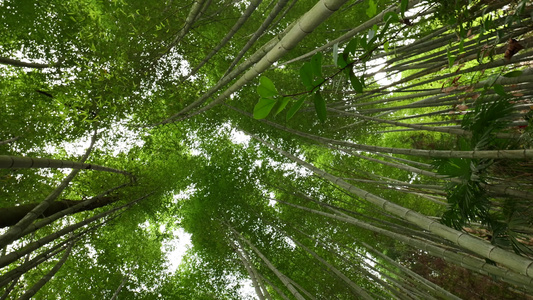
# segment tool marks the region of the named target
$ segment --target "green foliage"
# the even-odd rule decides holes
[[[461,124],[462,128],[472,132],[472,136],[471,140],[473,149],[491,149],[490,144],[496,141],[494,137],[495,133],[507,127],[510,121],[508,117],[513,111],[513,104],[508,101],[508,98],[502,98],[490,103],[479,103],[470,114],[465,115]],[[506,95],[505,91],[501,91],[502,93]]]
[[[320,92],[321,91],[316,91],[313,98],[314,100],[315,108],[318,118],[323,122],[326,120],[327,116],[326,105],[325,101]]]
[[[276,100],[268,98],[261,98],[254,108],[254,118],[258,119],[262,119],[267,117],[271,110],[273,109],[277,102]]]
[[[290,120],[300,109],[307,98],[308,97],[307,94],[303,96],[294,103],[288,111],[286,116],[287,120]]]
[[[516,233],[511,230],[511,223],[517,221],[507,217],[517,213],[513,208],[502,215],[493,212],[494,204],[487,190],[487,177],[490,173],[490,167],[494,164],[493,160],[484,159],[476,160],[451,158],[453,159],[439,160],[435,161],[434,165],[438,173],[460,181],[447,184],[447,197],[449,208],[442,216],[442,223],[459,230],[471,223],[478,222],[485,224],[492,230],[492,243],[503,247],[511,247],[517,253],[529,254],[533,253],[528,247],[518,242]],[[497,94],[504,97],[489,103],[480,103],[468,114],[464,117],[461,126],[472,133],[469,143],[462,141],[463,149],[473,149],[480,150],[496,148],[500,149],[509,144],[504,140],[498,139],[495,135],[506,128],[510,121],[509,116],[513,111],[513,106],[508,99],[508,95],[500,85],[493,85],[494,89]]]
[[[374,206],[362,198],[373,195],[431,217],[443,214],[443,222],[458,229],[475,222],[491,231],[493,244],[527,255],[533,213],[529,200],[500,194],[485,189],[502,177],[517,184],[511,191],[528,193],[531,170],[529,161],[455,158],[435,162],[437,173],[430,172],[429,157],[406,155],[406,149],[431,150],[471,150],[524,149],[531,146],[524,139],[500,138],[515,133],[508,122],[531,118],[531,112],[517,111],[511,102],[529,104],[526,71],[517,70],[528,63],[509,60],[502,66],[497,57],[511,34],[529,35],[526,1],[514,1],[506,8],[485,11],[484,1],[440,1],[437,15],[430,14],[431,6],[423,1],[413,17],[405,17],[409,1],[368,0],[364,5],[344,5],[259,77],[257,85],[247,84],[224,99],[219,98],[233,83],[251,80],[241,77],[266,50],[261,47],[273,38],[293,39],[281,32],[316,5],[316,1],[263,1],[243,24],[240,19],[248,5],[259,2],[205,1],[190,30],[184,33],[192,2],[100,1],[3,1],[0,22],[7,29],[0,38],[1,154],[78,160],[85,145],[71,149],[97,130],[97,142],[87,162],[125,170],[135,175],[135,180],[109,173],[82,170],[59,197],[81,201],[125,183],[131,184],[112,193],[119,201],[96,209],[68,215],[16,241],[7,252],[144,195],[151,195],[114,219],[105,216],[103,225],[89,232],[75,231],[82,236],[65,265],[36,297],[40,299],[110,299],[126,278],[118,299],[243,299],[240,289],[251,276],[236,251],[244,253],[274,299],[280,298],[273,286],[292,298],[288,289],[259,256],[264,255],[276,269],[317,299],[354,299],[352,289],[291,238],[311,249],[374,298],[404,298],[403,291],[412,289],[424,297],[441,297],[430,290],[414,286],[399,266],[372,256],[363,242],[400,260],[410,247],[382,234],[385,230],[418,241],[432,240],[432,245],[444,245],[442,238],[382,209],[389,205]],[[0,169],[0,207],[43,201],[66,175],[62,170],[30,169]],[[167,249],[178,226],[191,234],[192,244],[177,272],[168,273]],[[23,273],[9,298],[16,298],[54,266],[57,256]],[[273,9],[283,5],[243,57],[236,57]],[[333,52],[312,51],[363,24],[367,29],[332,46]],[[461,128],[472,134],[465,139],[432,130],[461,122]],[[294,162],[287,152],[335,177],[323,179]],[[367,230],[317,212],[350,218],[376,228]],[[434,16],[457,23],[456,34],[441,28]],[[425,123],[428,130],[396,127],[394,122]],[[65,239],[66,235],[32,252],[30,260]],[[454,180],[447,188],[449,209],[442,204],[442,180]],[[393,4],[399,13],[387,12],[381,20],[366,21]],[[257,140],[241,137],[243,131],[268,142],[280,150],[268,148]],[[35,67],[22,67],[7,63],[4,58],[13,59]],[[1,270],[2,275],[24,263],[22,259]],[[338,187],[341,180],[353,185],[349,192]],[[210,59],[194,75],[190,74],[210,54]],[[148,126],[171,117],[171,124]],[[355,188],[364,190],[364,197],[354,197]],[[472,12],[484,11],[481,17],[473,21]],[[235,59],[235,72],[227,72]],[[376,73],[385,74],[385,84]]]
[[[366,11],[367,16],[370,18],[372,18],[377,12],[377,7],[376,3],[372,0],[369,1],[369,6]]]

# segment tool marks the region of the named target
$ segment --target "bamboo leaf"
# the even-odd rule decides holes
[[[350,81],[352,86],[357,93],[362,93],[363,91],[363,85],[361,82],[353,72],[352,70],[350,73]]]
[[[323,122],[326,120],[327,116],[326,104],[324,99],[321,94],[318,90],[314,95],[314,102],[315,108],[317,115],[321,122]]]
[[[277,95],[278,95],[278,93],[273,83],[269,78],[265,76],[261,76],[259,81],[261,82],[257,88],[257,89],[258,94],[263,98],[271,98]]]
[[[456,57],[457,56],[452,55],[449,49],[447,49],[447,56],[450,69],[454,64]]]
[[[346,55],[347,58],[349,54],[354,54],[357,47],[359,43],[358,38],[355,38],[351,40],[350,41],[346,46],[343,52],[343,55]]]
[[[310,63],[312,68],[313,74],[317,76],[318,77],[322,78],[322,61],[323,57],[322,53],[318,52],[312,57]]]
[[[523,72],[519,70],[515,70],[517,71],[512,71],[505,74],[502,76],[510,78],[511,77],[519,77]]]
[[[504,97],[508,96],[504,89],[502,85],[498,84],[494,84],[493,87],[494,91],[499,95]]]
[[[403,16],[407,10],[408,6],[409,0],[402,0],[401,3],[400,7],[401,11],[401,15]]]
[[[305,95],[297,101],[289,110],[287,113],[286,118],[287,121],[291,119],[298,110],[300,109],[307,97],[307,95]]]
[[[341,55],[337,57],[337,61],[336,63],[339,68],[344,68],[348,65],[344,57],[344,55]]]
[[[377,12],[377,4],[372,0],[369,1],[369,6],[366,10],[366,13],[369,18],[371,18],[375,16]]]
[[[303,84],[306,88],[307,90],[311,90],[313,87],[312,81],[313,73],[313,68],[311,64],[309,63],[305,63],[300,69],[300,78]]]
[[[275,99],[265,98],[261,98],[255,106],[253,111],[253,115],[255,119],[263,119],[268,116],[268,115],[276,103],[277,102]]]
[[[274,116],[278,115],[287,105],[290,101],[291,99],[288,97],[283,97],[283,99],[282,100],[277,102],[278,107],[277,105],[276,111]]]

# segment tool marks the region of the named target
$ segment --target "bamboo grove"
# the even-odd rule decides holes
[[[0,38],[0,197],[0,299],[338,299],[530,299],[533,294],[533,133],[532,70],[533,7],[528,0],[474,0],[470,1],[282,0],[99,1],[5,1],[0,2],[0,22],[5,32]],[[177,229],[191,234],[191,244],[176,271],[168,271]]]

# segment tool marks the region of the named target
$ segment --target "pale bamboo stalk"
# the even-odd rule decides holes
[[[359,118],[379,123],[389,124],[397,126],[410,128],[418,130],[428,131],[433,132],[438,132],[452,134],[460,136],[471,136],[472,133],[462,129],[458,128],[453,128],[448,126],[444,127],[440,126],[428,126],[408,123],[404,123],[396,121],[387,120],[363,115],[358,113],[340,111],[336,109],[328,108],[328,111],[331,111],[344,114],[345,115],[353,116]]]
[[[49,249],[35,257],[31,260],[5,273],[0,276],[0,287],[2,287],[13,281],[45,261],[63,251],[67,247],[65,246],[70,240],[66,240]]]
[[[349,184],[341,179],[315,167],[312,165],[276,147],[257,137],[253,137],[267,147],[313,172],[316,175],[327,180],[381,208],[385,211],[401,218],[409,222],[435,234],[483,257],[490,259],[516,272],[533,278],[533,260],[523,257],[487,243],[482,240],[441,224],[413,210],[403,207]]]
[[[392,5],[385,9],[381,12],[369,20],[346,33],[340,37],[331,41],[324,45],[305,54],[298,57],[282,63],[279,65],[286,65],[295,62],[307,59],[319,52],[329,51],[335,44],[341,44],[346,42],[350,39],[359,34],[360,34],[378,24],[382,23],[385,14],[389,12],[399,12],[401,8],[397,5]],[[418,4],[422,2],[421,0],[410,0],[407,8],[411,8]]]
[[[522,159],[526,160],[533,157],[533,150],[529,149],[515,150],[481,150],[467,151],[445,150],[428,150],[404,148],[400,148],[384,147],[358,144],[346,141],[341,141],[327,138],[306,133],[283,126],[265,119],[258,120],[271,126],[302,137],[307,138],[316,142],[326,145],[330,144],[367,152],[374,152],[409,155],[421,157],[434,158],[465,158],[478,159],[487,158],[510,159]],[[234,107],[227,105],[226,106],[242,114],[252,117],[250,114]]]
[[[265,44],[252,55],[242,64],[227,75],[222,78],[212,87],[200,97],[177,113],[158,123],[151,125],[152,126],[157,126],[162,124],[169,123],[176,119],[180,120],[186,118],[188,113],[198,106],[205,102],[223,87],[233,80],[251,66],[263,58],[282,38],[296,23],[293,23],[284,31]]]
[[[124,187],[130,185],[130,183],[126,183],[112,188],[94,197],[88,199],[82,202],[68,208],[50,216],[42,219],[30,225],[21,233],[20,237],[24,236],[33,232],[57,220],[63,216],[71,214],[77,211],[86,206],[87,206],[114,191]]]
[[[225,225],[228,227],[238,239],[240,239],[246,243],[256,254],[265,264],[279,279],[287,288],[296,299],[301,300],[306,300],[296,289],[293,284],[288,277],[280,272],[261,252],[247,239],[241,235],[241,234],[228,224]]]
[[[419,168],[431,169],[434,167],[430,164],[428,164],[401,158],[379,153],[374,154],[376,155],[389,160],[397,161],[404,164],[411,165],[415,166]]]
[[[15,276],[12,278],[11,279],[11,284],[7,287],[5,289],[3,294],[0,298],[0,300],[2,300],[6,299],[15,287],[20,279],[21,275],[21,274],[17,276]],[[27,263],[28,261],[30,256],[28,255],[26,255],[24,263]]]
[[[404,223],[404,225],[411,225],[396,216],[387,214],[382,211],[377,211],[377,213],[386,216],[386,217],[396,219],[397,223],[393,223],[382,219],[378,219],[374,217],[370,217],[348,209],[339,207],[334,205],[325,203],[312,198],[305,195],[299,194],[300,196],[321,206],[336,213],[346,217],[352,217],[356,216],[363,217],[368,220],[373,221],[382,225],[387,226],[389,230],[393,230],[398,233],[407,234],[418,237],[423,238],[434,243],[437,242],[447,242],[433,235],[428,234],[424,232],[414,230],[405,226],[401,227],[398,223]],[[274,199],[270,199],[278,202],[288,204],[285,202],[280,200]],[[344,212],[350,213],[350,215],[345,213]]]
[[[69,257],[72,248],[74,244],[70,243],[68,247],[67,247],[63,256],[46,275],[45,275],[36,283],[25,292],[18,300],[28,300],[34,296],[59,270]]]
[[[90,232],[95,230],[110,222],[112,220],[120,216],[117,214],[103,222],[86,229],[76,234],[72,237],[66,240],[59,243],[36,256],[31,260],[5,273],[0,276],[0,287],[4,286],[15,278],[20,276],[39,265],[63,250],[59,248],[65,248],[67,243],[75,239],[78,240],[83,236]]]
[[[423,277],[400,264],[395,261],[386,255],[377,250],[368,244],[362,241],[362,245],[367,249],[368,249],[392,265],[396,267],[409,276],[417,280],[423,284],[436,291],[439,295],[445,299],[449,299],[460,300],[460,298],[446,290]]]
[[[74,169],[59,185],[59,186],[50,193],[41,203],[36,206],[18,222],[7,230],[4,234],[0,235],[0,248],[5,247],[21,236],[22,232],[47,209],[50,205],[63,191],[69,184],[72,179],[76,176],[80,169]],[[82,157],[80,163],[81,165],[87,159],[91,152],[96,141],[97,132],[96,129],[92,137],[90,145]],[[0,259],[5,258],[5,256],[1,258]]]
[[[278,228],[278,230],[285,234],[288,237],[297,245],[308,253],[316,259],[321,263],[328,269],[330,270],[343,281],[346,282],[345,283],[359,299],[363,299],[372,300],[373,298],[362,288],[355,283],[334,266],[315,252],[309,248],[304,245],[286,232]]]
[[[253,271],[252,270],[250,265],[251,263],[245,258],[243,253],[242,253],[240,247],[234,244],[233,247],[238,256],[246,270],[251,280],[257,296],[260,300],[264,300],[265,298]],[[236,241],[240,244],[239,240]],[[242,247],[242,245],[239,246]]]
[[[226,71],[223,76],[225,76],[230,73],[244,55],[252,46],[264,33],[267,28],[268,28],[275,18],[278,15],[288,2],[288,0],[279,0],[275,6],[259,27],[250,38],[245,45],[239,52],[234,59]]]
[[[17,140],[21,138],[20,136],[18,136],[5,140],[0,141],[0,145],[3,145],[8,144]]]
[[[0,57],[0,64],[9,65],[17,67],[23,67],[28,68],[39,69],[50,68],[55,66],[57,65],[49,64],[33,63],[16,60],[5,57]]]
[[[286,294],[274,284],[269,280],[260,274],[258,274],[261,278],[263,280],[274,289],[279,296],[284,300],[290,300]]]
[[[195,0],[187,17],[186,18],[185,23],[181,30],[178,32],[176,36],[168,46],[168,51],[178,43],[190,30],[192,26],[192,25],[197,18],[202,8],[205,1],[206,0]]]
[[[350,273],[354,273],[359,276],[367,276],[371,278],[379,284],[386,288],[391,294],[390,286],[385,285],[383,280],[381,280],[368,271],[367,268],[371,269],[376,271],[376,273],[380,273],[368,264],[365,263],[367,257],[364,257],[360,254],[354,251],[350,251],[350,253],[343,252],[332,246],[315,237],[316,233],[312,236],[295,227],[294,225],[290,225],[294,230],[299,233],[310,239],[322,247],[329,252],[335,254],[335,256],[344,261],[346,265],[354,266],[357,271],[353,271]],[[344,249],[348,249],[349,248],[345,245],[329,238],[326,238],[329,242]],[[349,259],[345,256],[349,255],[353,259]],[[352,254],[355,252],[356,256]],[[364,265],[368,267],[365,267],[360,265]],[[323,237],[320,233],[319,236]],[[363,273],[364,275],[360,274]]]
[[[433,99],[442,97],[447,95],[442,93],[440,89],[427,89],[423,91],[419,91],[414,94],[409,91],[401,91],[395,92],[395,94],[404,93],[409,93],[406,95],[389,97],[385,99],[380,99],[368,102],[361,101],[366,98],[374,98],[374,95],[370,93],[366,93],[366,92],[362,95],[351,98],[356,102],[349,105],[345,105],[340,107],[332,106],[338,109],[344,109],[350,107],[357,107],[369,105],[380,104],[386,102],[394,102],[426,97],[427,96],[433,96],[426,99]]]
[[[403,164],[387,162],[366,156],[356,153],[352,150],[340,149],[341,151],[350,153],[351,155],[355,156],[371,161],[379,163],[385,165],[404,170],[414,173],[434,178],[448,180],[457,183],[461,183],[461,180],[456,178],[444,176],[431,171],[424,170],[414,167]],[[533,199],[533,193],[526,191],[515,190],[510,186],[493,185],[487,184],[480,182],[480,186],[484,188],[493,193],[506,195],[516,197],[527,199]]]
[[[238,239],[237,241],[241,247],[240,249],[242,255],[247,262],[251,270],[253,275],[257,281],[263,294],[268,300],[272,300],[272,297],[268,291],[263,281],[264,279],[259,272],[255,267],[251,258],[249,254],[244,246]]]
[[[519,286],[528,290],[532,290],[533,284],[533,278],[531,278],[504,268],[487,263],[477,258],[458,252],[439,247],[426,242],[381,228],[375,226],[348,216],[332,214],[285,202],[284,204],[293,207],[319,215],[352,224],[358,227],[372,231],[402,242],[413,247],[427,251],[432,255],[443,258],[453,263],[463,266],[469,266],[471,270],[485,274],[491,274],[500,277],[507,282]]]
[[[68,168],[78,170],[91,170],[111,172],[126,175],[132,177],[132,174],[128,173],[128,172],[108,167],[98,165],[72,161],[55,159],[25,157],[0,155],[0,168],[9,169],[32,168]]]
[[[343,5],[348,0],[321,0],[297,21],[295,26],[291,28],[287,34],[281,39],[279,43],[275,46],[258,62],[232,85],[223,92],[215,99],[205,106],[190,114],[185,118],[189,118],[202,113],[221,103],[230,96],[270,67],[274,63],[296,46],[302,40]],[[179,115],[175,115],[155,125],[168,123],[172,122]]]
[[[128,275],[125,275],[122,280],[118,287],[115,291],[111,299],[112,300],[113,300],[117,299],[118,295],[122,289],[123,287],[126,283],[128,279]]]
[[[189,78],[197,73],[199,69],[203,67],[222,47],[226,45],[229,41],[248,19],[260,4],[263,0],[252,0],[249,5],[245,11],[226,35],[212,51],[190,72],[185,77],[180,80],[180,82],[183,82]]]
[[[296,282],[290,278],[288,277],[287,276],[287,280],[294,286],[298,289],[305,295],[310,299],[312,300],[316,300],[318,299],[309,292],[301,286]]]
[[[57,231],[42,238],[37,241],[31,243],[22,249],[14,251],[4,256],[0,257],[0,268],[4,267],[12,263],[25,255],[30,253],[66,234],[71,232],[95,221],[110,215],[115,212],[120,210],[131,206],[143,199],[151,195],[151,193],[146,195],[121,206],[114,208],[91,217],[72,225],[68,226]]]
[[[415,188],[423,189],[440,190],[444,190],[443,186],[436,185],[414,184],[412,184],[404,182],[390,182],[375,180],[369,180],[353,178],[342,178],[343,180],[359,182],[366,183],[372,183],[378,185],[399,186]]]

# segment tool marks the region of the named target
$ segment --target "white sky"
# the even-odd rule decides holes
[[[172,273],[176,271],[180,264],[187,250],[192,247],[191,242],[191,238],[190,240],[191,235],[185,232],[181,227],[173,231],[174,239],[165,244],[166,249],[169,245],[172,250],[166,253],[166,257],[169,263],[169,267],[168,271]]]

